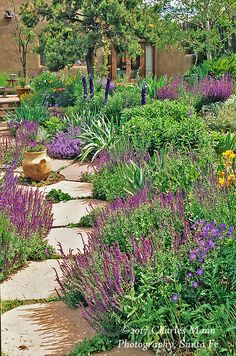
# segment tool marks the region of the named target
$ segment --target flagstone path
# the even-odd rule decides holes
[[[13,309],[3,314],[1,322],[2,334],[2,350],[5,356],[45,356],[50,355],[59,356],[68,354],[76,345],[85,338],[91,338],[96,333],[81,316],[79,309],[71,310],[62,302],[55,302],[24,305]],[[53,205],[53,212],[54,216],[53,227],[46,238],[59,254],[59,242],[62,246],[64,253],[83,251],[83,241],[87,242],[88,234],[93,229],[67,227],[68,224],[78,223],[82,217],[90,212],[93,208],[106,206],[107,202],[92,199],[92,184],[81,182],[83,173],[94,173],[94,168],[90,165],[68,160],[52,160],[53,171],[59,171],[66,179],[62,181],[39,189],[46,194],[53,189],[61,189],[64,193],[68,193],[73,199],[66,202],[61,202]],[[41,299],[46,299],[57,295],[55,290],[58,286],[54,269],[61,276],[58,260],[49,259],[45,261],[31,262],[0,285],[2,301],[19,300],[27,301]],[[98,355],[121,356],[140,356],[145,353],[141,350],[116,348]],[[15,172],[19,174],[23,172],[20,166]],[[147,356],[153,353],[145,352]]]

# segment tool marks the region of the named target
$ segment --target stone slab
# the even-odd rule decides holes
[[[73,200],[66,202],[62,202],[55,204],[53,204],[53,208],[52,211],[54,215],[53,227],[62,227],[67,225],[70,223],[77,223],[80,221],[81,217],[87,215],[92,209],[93,208],[99,207],[103,207],[109,203],[100,200],[90,199],[81,199],[79,200]]]
[[[52,157],[51,162],[52,170],[55,171],[61,170],[61,169],[66,167],[70,165],[71,165],[74,160],[66,159],[53,159]]]
[[[82,176],[84,173],[88,173],[92,174],[95,172],[95,168],[93,167],[92,163],[85,163],[77,162],[73,164],[64,169],[60,172],[65,178],[66,180],[73,181],[81,181],[82,177]]]
[[[59,252],[59,248],[58,244],[59,242],[62,246],[63,250],[65,254],[68,254],[70,249],[73,250],[73,253],[77,253],[78,250],[83,251],[83,239],[85,243],[86,243],[88,239],[88,235],[87,234],[93,230],[88,228],[87,229],[83,228],[65,228],[61,227],[63,228],[52,228],[47,237],[47,239],[50,245],[54,247],[57,252]]]
[[[2,315],[2,350],[6,356],[46,356],[51,355],[58,356],[65,355],[72,351],[75,345],[84,339],[93,337],[96,333],[81,316],[79,309],[74,310],[69,308],[62,302],[47,303],[21,306],[7,312]]]
[[[87,183],[68,181],[61,181],[54,184],[49,185],[49,186],[37,188],[43,192],[48,193],[53,189],[61,190],[62,192],[67,193],[73,198],[81,198],[92,197],[92,193],[93,187],[91,183]],[[34,187],[33,187],[33,189],[38,189]]]
[[[59,286],[55,280],[55,272],[53,268],[55,268],[60,276],[62,275],[59,265],[57,260],[44,260],[46,261],[34,262],[30,262],[27,267],[20,270],[15,274],[5,281],[0,285],[1,293],[1,299],[4,300],[16,300],[14,299],[22,300],[39,299],[52,297],[57,295],[55,289]]]

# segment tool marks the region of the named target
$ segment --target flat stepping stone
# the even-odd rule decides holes
[[[91,163],[84,163],[78,162],[76,163],[75,163],[62,170],[60,173],[64,176],[66,180],[71,181],[81,181],[82,177],[82,176],[84,173],[88,173],[92,174],[96,171]]]
[[[4,281],[0,286],[1,290],[1,300],[14,300],[16,299],[21,300],[42,299],[52,297],[57,295],[55,290],[58,286],[58,284],[55,280],[56,275],[54,269],[55,267],[60,277],[62,274],[57,260],[44,260],[46,261],[34,262],[30,262],[27,267],[20,270],[15,274],[11,276],[8,280]]]
[[[2,315],[2,350],[6,356],[45,356],[52,355],[57,356],[66,355],[73,350],[75,345],[86,338],[92,338],[96,333],[88,324],[85,319],[81,317],[79,309],[70,309],[62,302],[52,302],[48,303],[21,306],[7,312]]]
[[[81,198],[92,197],[92,195],[93,187],[91,183],[74,182],[70,181],[60,181],[60,182],[43,187],[38,188],[39,190],[43,192],[48,193],[53,189],[61,190],[62,192],[67,193],[73,198]],[[38,189],[34,187],[33,187],[33,189]]]
[[[64,254],[68,254],[70,249],[72,249],[74,254],[78,253],[78,248],[82,253],[84,245],[83,244],[83,239],[86,244],[88,237],[87,233],[91,232],[93,230],[88,228],[87,229],[83,228],[65,228],[61,227],[63,228],[52,228],[47,237],[47,239],[50,245],[54,247],[57,252],[59,252],[59,250],[58,241],[62,246]]]
[[[107,202],[99,200],[91,199],[82,199],[78,200],[71,200],[67,202],[61,202],[53,205],[52,211],[54,215],[53,227],[62,227],[67,225],[71,223],[77,223],[80,221],[81,217],[86,215],[94,208],[100,207],[101,208],[108,204]]]
[[[52,170],[55,171],[61,170],[61,169],[66,167],[70,165],[71,165],[74,160],[72,159],[55,159],[51,158],[51,162]]]

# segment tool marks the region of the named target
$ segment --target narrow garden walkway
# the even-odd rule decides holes
[[[90,338],[96,333],[81,316],[79,309],[74,310],[70,309],[61,301],[47,301],[57,296],[55,289],[57,285],[54,268],[61,274],[58,262],[55,258],[39,262],[30,262],[27,267],[23,268],[1,285],[1,301],[11,301],[16,300],[25,301],[27,304],[15,308],[2,315],[2,348],[5,356],[28,356],[65,355],[71,351],[75,345],[85,338]],[[47,193],[53,189],[60,189],[64,192],[70,194],[74,199],[67,202],[61,202],[53,205],[54,220],[52,229],[47,237],[50,244],[58,251],[58,241],[62,246],[66,254],[71,248],[74,252],[83,248],[82,237],[86,242],[87,234],[92,229],[80,228],[68,228],[68,224],[78,223],[81,217],[89,213],[92,207],[103,207],[107,202],[92,199],[92,184],[81,182],[82,174],[87,171],[92,171],[92,167],[85,164],[74,163],[68,160],[52,160],[53,170],[58,171],[66,178],[62,181],[39,189]],[[102,354],[107,355],[117,355],[140,356],[145,352],[140,350],[116,348],[111,351]],[[35,303],[29,304],[29,301],[41,300],[45,298],[46,302]],[[20,174],[21,167],[15,171]],[[145,355],[152,355],[149,351]]]

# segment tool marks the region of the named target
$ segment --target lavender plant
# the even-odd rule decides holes
[[[78,127],[69,127],[67,132],[60,132],[56,134],[52,141],[48,144],[47,143],[48,154],[53,157],[60,158],[74,158],[78,156],[80,154],[81,150],[81,142],[79,138],[78,137],[80,134],[80,128]]]

